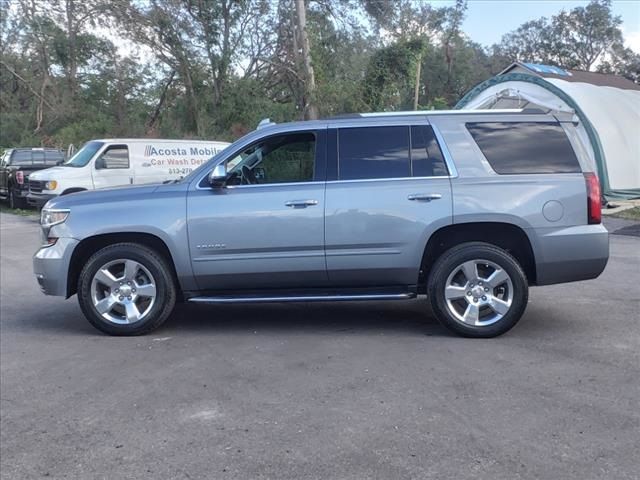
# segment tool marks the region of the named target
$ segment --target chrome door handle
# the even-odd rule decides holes
[[[305,208],[309,206],[313,206],[318,204],[318,200],[290,200],[292,201],[287,201],[285,202],[285,206],[296,208]]]
[[[410,194],[407,198],[412,201],[425,201],[429,202],[433,200],[441,199],[443,195],[439,194]]]

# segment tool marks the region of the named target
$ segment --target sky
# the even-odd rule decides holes
[[[537,19],[543,16],[550,17],[564,9],[569,10],[578,6],[586,6],[589,1],[535,0],[468,0],[468,7],[462,29],[474,41],[486,46],[498,43],[503,35],[515,29],[527,21]],[[621,16],[623,22],[622,27],[627,47],[632,48],[635,52],[640,53],[640,0],[613,0],[612,5],[613,14]],[[442,0],[430,0],[434,6],[442,6],[453,5],[456,1]]]

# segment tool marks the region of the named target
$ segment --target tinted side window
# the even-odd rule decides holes
[[[16,150],[11,157],[10,162],[11,165],[30,165],[33,163],[32,154],[32,150]]]
[[[44,151],[40,150],[33,150],[32,153],[32,159],[33,163],[38,164],[43,164],[44,162],[45,156]]]
[[[412,172],[414,177],[447,176],[448,172],[442,152],[437,142],[435,135],[431,126],[411,126],[411,150]]]
[[[409,128],[404,126],[392,127],[341,128],[338,133],[338,150],[339,156],[338,171],[340,180],[411,177],[409,150]]]
[[[54,151],[46,151],[45,150],[44,155],[45,164],[52,165],[54,165],[63,161],[64,159],[64,155],[62,152]]]
[[[572,147],[562,127],[556,123],[539,123],[529,122],[507,123],[493,122],[491,123],[467,123],[466,126],[494,171],[499,174],[533,174],[556,173],[579,173],[581,169]]]

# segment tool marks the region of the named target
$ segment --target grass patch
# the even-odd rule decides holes
[[[8,213],[23,216],[34,216],[38,215],[38,211],[37,210],[27,209],[12,209],[8,207],[8,206],[4,204],[0,204],[0,212],[4,213]]]
[[[611,215],[611,216],[624,219],[631,220],[640,221],[640,207],[632,207],[634,208],[624,210]]]

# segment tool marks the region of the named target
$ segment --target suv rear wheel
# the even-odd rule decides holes
[[[528,285],[525,273],[517,261],[507,252],[493,245],[479,242],[471,242],[459,245],[448,250],[435,262],[428,280],[427,290],[432,309],[441,323],[451,330],[463,336],[487,338],[497,336],[506,332],[516,324],[524,313],[528,300]]]
[[[164,259],[154,251],[142,245],[133,243],[119,243],[101,249],[89,259],[79,276],[78,289],[78,296],[80,307],[91,324],[102,332],[112,335],[139,335],[147,333],[159,327],[172,312],[176,299],[176,289],[169,267]]]

